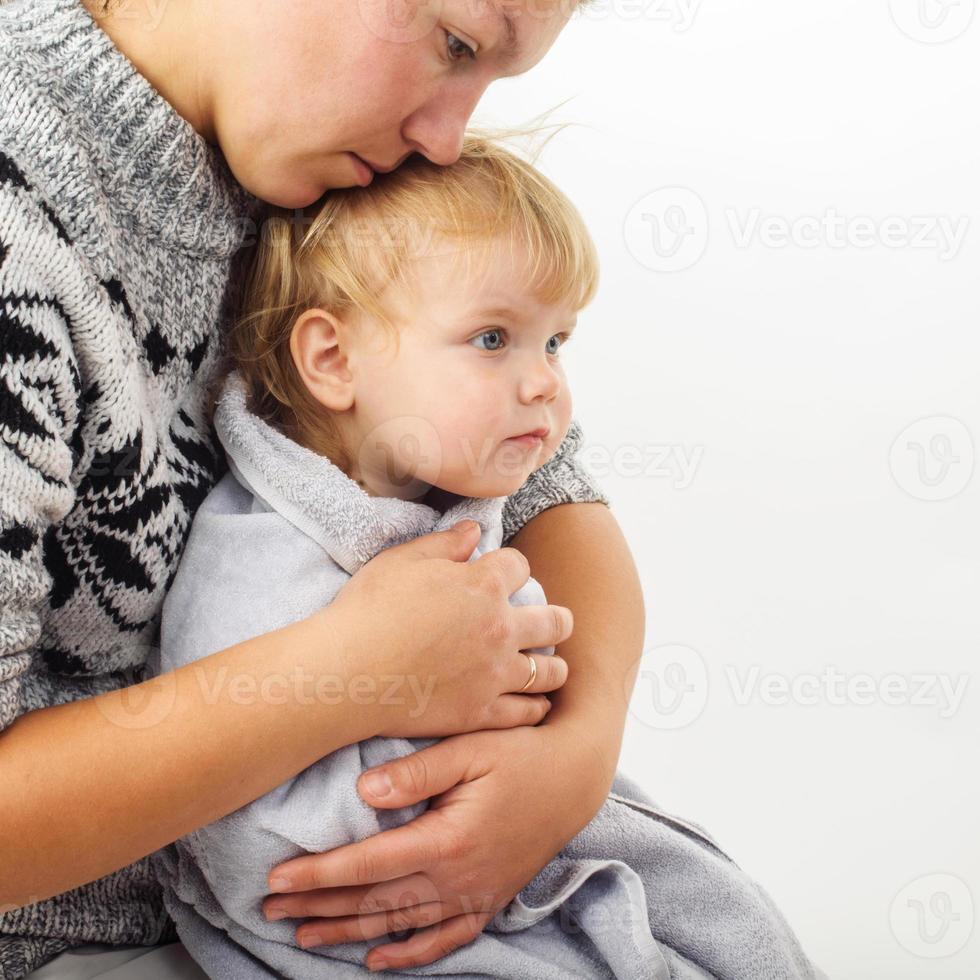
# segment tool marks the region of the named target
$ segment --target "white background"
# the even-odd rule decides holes
[[[474,122],[518,124],[570,98],[551,118],[575,124],[548,144],[539,164],[576,202],[594,235],[602,261],[602,288],[564,354],[588,448],[584,457],[610,496],[640,568],[647,608],[646,650],[629,720],[621,765],[664,807],[701,823],[775,897],[814,960],[835,979],[980,977],[980,847],[978,840],[980,693],[975,664],[980,640],[980,475],[972,472],[980,428],[980,14],[970,22],[973,0],[944,9],[934,0],[897,0],[608,2],[574,20],[542,63],[528,75],[491,86]],[[957,247],[940,242],[939,218],[966,233]],[[780,245],[779,224],[807,240]],[[950,701],[941,684],[960,685],[961,701]],[[835,220],[836,235],[811,220]]]

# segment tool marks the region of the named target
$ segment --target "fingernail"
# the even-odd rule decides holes
[[[454,529],[465,533],[469,532],[474,526],[479,526],[471,519],[466,519],[454,525]]]
[[[271,908],[267,910],[265,914],[268,921],[273,921],[280,920],[287,917],[288,914],[286,910],[281,908]]]
[[[312,934],[306,934],[298,940],[299,944],[303,949],[322,944],[322,937],[314,933]]]
[[[283,891],[287,891],[291,888],[292,884],[290,880],[284,877],[275,877],[270,880],[269,885],[270,889],[275,892]]]
[[[382,797],[387,795],[391,792],[392,786],[389,776],[383,771],[369,772],[364,775],[364,782],[366,787],[371,794],[378,797]]]

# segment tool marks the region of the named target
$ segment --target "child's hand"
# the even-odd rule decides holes
[[[572,634],[572,614],[566,607],[551,605],[513,607],[508,597],[524,585],[531,574],[527,560],[516,548],[498,549],[468,562],[478,541],[478,525],[466,521],[456,528],[432,533],[382,552],[357,572],[322,613],[331,629],[353,639],[350,659],[343,664],[348,675],[365,675],[374,681],[375,696],[360,701],[373,716],[371,727],[378,736],[435,737],[476,730],[538,724],[551,706],[544,694],[564,685],[568,666],[561,657],[519,653],[525,649],[557,645]],[[519,693],[531,674],[529,656],[535,658],[536,678],[524,693]]]

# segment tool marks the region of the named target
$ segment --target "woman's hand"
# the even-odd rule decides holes
[[[451,530],[435,532],[380,552],[348,581],[331,604],[310,620],[336,636],[351,638],[343,666],[352,688],[357,677],[368,678],[367,686],[357,689],[370,735],[412,737],[438,737],[465,732],[537,724],[551,707],[544,693],[561,688],[567,677],[567,663],[560,657],[535,654],[536,680],[524,693],[519,693],[530,676],[529,661],[521,650],[560,644],[572,633],[572,613],[559,605],[511,606],[508,597],[524,585],[531,574],[527,559],[514,548],[497,549],[468,562],[479,539],[478,524],[467,520]],[[337,668],[335,644],[324,670]]]
[[[368,969],[405,968],[432,962],[476,938],[486,925],[594,816],[604,799],[590,766],[568,767],[570,752],[591,758],[590,742],[582,731],[555,724],[458,735],[361,775],[357,787],[363,799],[376,808],[396,808],[433,797],[427,810],[409,823],[325,853],[293,859],[269,871],[271,894],[262,906],[265,916],[310,918],[297,929],[297,942],[305,947],[363,940],[418,927],[417,933],[402,941],[375,946],[364,961]],[[392,788],[381,796],[369,790],[374,775],[387,774]]]

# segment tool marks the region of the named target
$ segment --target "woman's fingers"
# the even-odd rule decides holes
[[[324,919],[356,917],[441,902],[441,897],[430,875],[419,873],[372,885],[325,888],[307,893],[271,895],[263,903],[263,914],[269,920],[287,918],[306,919],[315,917]]]
[[[457,737],[447,739],[362,773],[357,782],[358,794],[369,804],[377,808],[388,808],[408,806],[445,792],[461,782],[475,778],[484,771],[476,771],[472,740]]]
[[[557,646],[572,634],[574,624],[571,610],[563,606],[551,604],[521,606],[512,608],[513,620],[515,624],[514,637],[517,650]]]
[[[315,946],[367,940],[413,928],[428,926],[441,921],[447,916],[441,901],[414,906],[394,909],[384,912],[336,919],[315,919],[305,923],[297,929],[296,940],[304,948]]]
[[[529,653],[519,653],[512,660],[513,679],[509,685],[510,691],[516,694],[540,694],[558,689],[565,683],[568,675],[568,664],[561,656]],[[531,669],[531,658],[534,662],[534,670]],[[528,688],[523,686],[530,680]]]
[[[481,934],[484,928],[494,917],[495,911],[474,911],[446,919],[433,926],[417,931],[405,941],[375,946],[366,957],[365,964],[370,970],[401,969],[428,964],[447,955],[456,949],[467,944]]]
[[[513,728],[524,725],[535,726],[542,720],[551,708],[551,703],[545,695],[505,694],[498,698],[491,710],[491,714],[484,724],[484,730]]]
[[[319,854],[305,856],[288,861],[272,869],[268,876],[269,890],[276,893],[304,892],[329,887],[377,883],[412,874],[437,862],[441,857],[437,836],[426,832],[424,815],[407,824],[377,834],[363,840]]]
[[[527,558],[517,549],[507,547],[494,550],[480,556],[469,564],[470,573],[501,588],[506,596],[511,595],[527,583],[530,573],[530,568]]]

